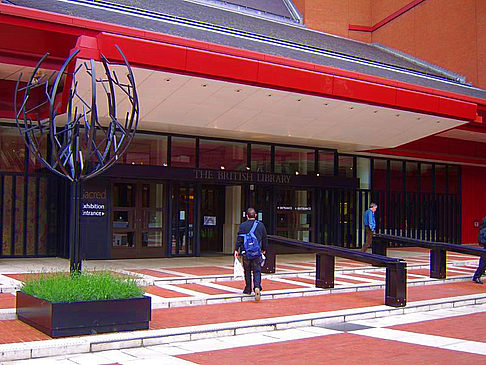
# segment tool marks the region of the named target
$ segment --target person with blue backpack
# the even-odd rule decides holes
[[[473,282],[480,284],[484,284],[481,280],[481,276],[485,273],[486,267],[486,256],[482,255],[484,256],[480,256],[479,264],[477,269],[473,276]],[[478,242],[481,247],[486,248],[486,217],[484,217],[482,222],[480,226],[480,231],[478,235]]]
[[[266,254],[267,244],[267,233],[264,224],[256,219],[257,214],[254,208],[248,208],[246,212],[247,220],[240,225],[236,241],[235,250],[234,254],[236,258],[241,254],[243,258],[243,264],[245,280],[245,287],[242,293],[250,295],[252,291],[252,273],[253,275],[253,285],[255,296],[255,301],[260,301],[261,295],[261,270],[262,254]]]

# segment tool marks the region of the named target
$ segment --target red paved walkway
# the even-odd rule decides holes
[[[461,316],[446,318],[403,325],[392,326],[390,328],[394,329],[426,334],[447,337],[455,338],[472,341],[486,341],[486,315],[485,311],[480,313],[472,314]],[[483,361],[486,363],[486,357]]]
[[[244,302],[161,309],[152,310],[151,329],[180,327],[207,324],[219,323],[302,314],[382,305],[384,300],[384,290],[379,290],[312,296],[271,300],[263,300],[258,303],[252,301]],[[486,292],[486,287],[467,282],[458,282],[456,283],[429,285],[412,287],[408,287],[408,302],[482,293]],[[258,306],[258,310],[253,306]]]
[[[246,348],[235,348],[223,350],[203,352],[176,356],[179,358],[201,364],[229,365],[240,364],[255,364],[270,365],[293,364],[297,365],[308,364],[371,364],[375,365],[404,364],[442,365],[447,364],[484,364],[485,356],[410,344],[394,341],[370,338],[346,333],[301,340],[296,340],[250,347]]]

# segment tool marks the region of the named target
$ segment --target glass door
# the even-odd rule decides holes
[[[112,257],[122,257],[135,255],[136,237],[135,231],[136,223],[136,183],[114,183],[112,191],[113,208],[112,211],[112,230],[113,234],[112,247]]]
[[[164,188],[163,184],[147,182],[115,182],[112,187],[112,200],[113,204],[112,215],[112,244],[111,257],[116,258],[161,257],[166,256],[166,248],[164,237],[164,226],[165,218],[164,213],[165,209]]]
[[[201,226],[200,249],[201,253],[223,253],[223,227],[225,215],[225,193],[224,186],[203,186],[201,196]]]
[[[193,187],[189,187],[174,185],[176,186],[172,186],[171,199],[172,199],[171,216],[172,225],[171,228],[171,256],[188,255],[192,255],[194,249],[195,227],[194,223],[195,221],[195,192]]]
[[[165,203],[164,184],[148,183],[144,183],[140,185],[141,191],[141,205],[140,214],[142,221],[140,225],[141,249],[147,256],[151,256],[156,253],[164,253],[164,257],[166,251],[164,243]]]

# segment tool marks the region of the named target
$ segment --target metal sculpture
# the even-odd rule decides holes
[[[110,62],[101,54],[102,71],[97,75],[96,63],[93,59],[80,61],[76,66],[77,55],[81,50],[74,50],[59,70],[47,73],[40,68],[48,57],[48,52],[40,59],[28,81],[24,84],[19,76],[16,86],[14,103],[16,124],[30,151],[49,170],[57,175],[68,179],[71,183],[71,213],[69,246],[70,272],[81,272],[82,261],[81,257],[80,226],[81,182],[98,175],[114,164],[125,152],[135,135],[139,119],[139,102],[133,72],[123,52],[116,46],[124,62]],[[97,103],[97,88],[104,90],[107,103],[107,115],[100,121]],[[117,94],[129,101],[124,120],[118,120],[119,111],[116,98]],[[80,94],[90,90],[79,89],[79,79],[88,76],[91,92],[87,97]],[[125,66],[127,81],[121,81],[112,67]],[[63,105],[59,96],[63,93],[67,95],[63,88],[69,88],[67,104]],[[61,111],[65,106],[66,112]]]

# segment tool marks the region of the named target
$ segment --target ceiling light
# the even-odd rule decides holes
[[[223,170],[226,168],[224,166],[220,166],[220,169]]]
[[[246,170],[250,170],[250,167],[248,166],[246,166]]]
[[[315,175],[319,177],[321,175],[318,173]]]
[[[299,175],[299,171],[295,171],[295,175]]]

